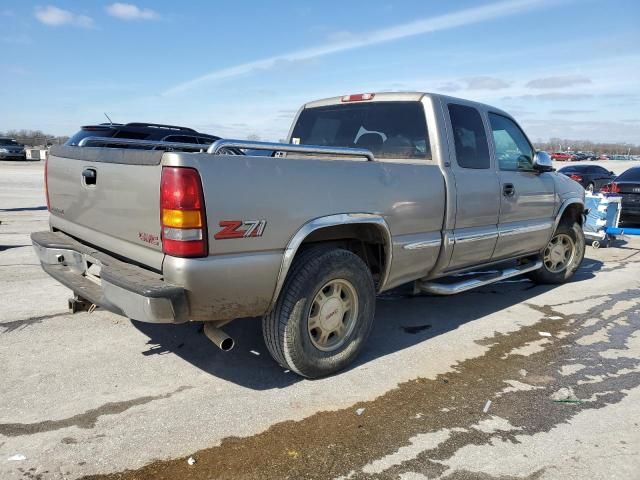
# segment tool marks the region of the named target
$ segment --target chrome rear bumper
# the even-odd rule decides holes
[[[31,236],[33,246],[45,272],[70,289],[77,295],[100,307],[135,320],[154,323],[181,323],[188,320],[188,306],[185,292],[183,288],[165,282],[159,274],[122,261],[84,244],[60,232],[34,232]]]

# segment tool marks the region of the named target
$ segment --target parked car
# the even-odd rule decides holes
[[[580,183],[587,192],[592,193],[598,190],[603,186],[610,183],[616,176],[614,172],[597,165],[582,165],[581,164],[563,167],[557,171]]]
[[[204,145],[209,145],[221,137],[200,133],[193,129],[185,127],[152,123],[134,122],[125,124],[107,123],[83,126],[80,130],[68,139],[65,145],[76,146],[85,138],[101,138],[99,145],[108,146],[104,139],[108,138],[182,143]],[[128,148],[129,145],[118,144],[118,148]],[[146,146],[136,145],[137,150]],[[155,148],[147,144],[146,148],[150,149]]]
[[[233,347],[233,340],[220,329],[232,319],[261,316],[265,343],[273,358],[284,367],[306,377],[321,377],[347,367],[362,349],[373,325],[376,294],[412,282],[417,291],[450,295],[525,273],[536,283],[564,283],[574,275],[584,256],[584,191],[577,183],[553,170],[549,155],[537,151],[510,114],[490,106],[441,95],[418,93],[376,93],[337,97],[308,103],[298,112],[286,144],[222,140],[208,153],[127,150],[66,145],[52,147],[44,174],[51,231],[35,232],[31,238],[44,270],[75,292],[74,309],[96,305],[136,320],[160,323],[205,321],[204,333],[224,351]],[[246,156],[241,159],[224,153],[229,148],[276,151],[275,157]],[[112,146],[123,140],[108,139]]]
[[[561,161],[574,161],[576,157],[572,154],[564,152],[556,152],[551,154],[551,158],[552,160]]]
[[[604,193],[614,193],[621,196],[621,216],[623,220],[636,222],[640,222],[640,167],[632,167],[624,172],[616,178],[614,182],[604,186],[600,191]]]
[[[26,158],[24,146],[16,141],[15,139],[7,137],[0,137],[0,160],[25,160]]]

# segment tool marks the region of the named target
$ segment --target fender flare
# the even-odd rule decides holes
[[[565,211],[570,205],[577,204],[581,206],[584,211],[584,201],[580,198],[576,197],[572,197],[563,201],[559,209],[554,222],[554,226],[551,232],[549,239],[550,240],[555,232]]]
[[[392,252],[393,248],[392,237],[388,224],[381,215],[362,213],[350,213],[346,214],[337,214],[319,217],[310,221],[299,228],[289,241],[284,251],[272,299],[266,312],[271,311],[277,301],[282,289],[288,273],[299,248],[307,237],[312,233],[318,230],[329,227],[351,224],[367,224],[376,226],[382,234],[385,245],[386,260],[383,274],[382,274],[378,290],[381,291],[387,282],[392,264]]]

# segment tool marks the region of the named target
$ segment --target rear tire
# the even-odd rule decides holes
[[[561,284],[567,282],[576,272],[583,260],[585,251],[585,243],[584,234],[580,224],[574,221],[566,221],[559,224],[549,243],[541,253],[542,267],[528,274],[529,278],[536,283],[543,284]]]
[[[295,260],[278,299],[272,311],[263,317],[263,333],[266,345],[273,358],[282,366],[308,378],[316,378],[332,374],[344,368],[354,360],[361,350],[371,331],[375,310],[375,288],[373,279],[367,266],[356,254],[343,249],[320,246],[302,252]]]

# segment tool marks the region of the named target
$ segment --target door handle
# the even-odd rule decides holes
[[[513,197],[515,194],[515,190],[516,192],[514,185],[511,183],[507,183],[503,185],[503,195],[506,197]]]
[[[86,185],[94,185],[96,184],[97,176],[97,172],[95,169],[91,168],[87,168],[82,171],[82,175],[83,181]]]

